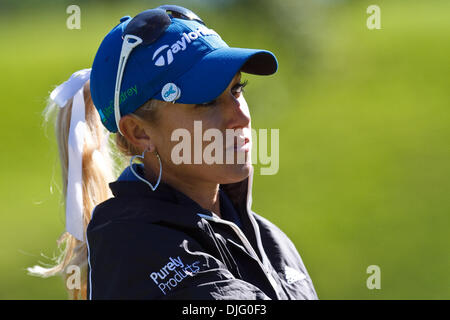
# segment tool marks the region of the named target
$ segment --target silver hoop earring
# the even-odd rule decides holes
[[[138,175],[134,170],[132,165],[135,158],[140,158],[144,159],[145,152],[149,151],[149,149],[147,149],[143,151],[142,155],[135,155],[131,157],[130,162],[130,168],[133,174],[140,180],[144,182],[149,185],[153,192],[154,191],[155,191],[159,185],[161,180],[162,172],[162,165],[161,160],[159,154],[155,151],[157,157],[159,162],[159,166],[160,168],[158,178],[156,183],[154,187],[150,182],[143,178]]]

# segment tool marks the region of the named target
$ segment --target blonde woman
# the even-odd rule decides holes
[[[72,298],[93,299],[317,299],[313,284],[294,245],[280,229],[251,210],[253,168],[250,160],[251,126],[249,109],[243,95],[242,73],[269,75],[277,71],[277,60],[270,51],[229,47],[214,30],[208,28],[200,18],[189,10],[178,6],[162,6],[141,13],[133,18],[126,16],[106,35],[97,52],[92,68],[78,72],[52,93],[52,100],[63,108],[50,106],[47,111],[59,109],[56,125],[65,189],[67,231],[60,240],[66,242],[65,252],[58,265],[51,269],[31,268],[32,273],[45,276],[61,273],[71,264],[82,269],[81,288],[69,290]],[[108,143],[108,133],[115,133],[115,144],[120,153],[131,158],[127,167],[114,179],[113,152]],[[213,152],[208,153],[213,135],[216,140],[224,139]]]

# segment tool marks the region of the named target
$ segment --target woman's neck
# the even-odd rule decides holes
[[[209,210],[213,212],[220,217],[221,215],[220,211],[220,207],[219,184],[203,184],[199,183],[195,184],[190,184],[180,181],[164,181],[183,193],[196,202],[203,208]]]

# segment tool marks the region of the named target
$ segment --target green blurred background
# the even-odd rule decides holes
[[[245,76],[250,81],[246,91],[254,128],[276,128],[280,130],[280,167],[277,175],[261,176],[257,165],[254,179],[253,210],[269,218],[290,236],[302,256],[321,299],[450,299],[449,223],[450,201],[450,85],[450,1],[323,1],[279,0],[201,1],[188,0],[170,2],[188,7],[198,14],[232,46],[269,49],[277,55],[279,62],[278,74],[268,77]],[[2,101],[0,132],[2,137],[0,195],[2,222],[0,226],[0,299],[66,299],[63,281],[60,277],[45,279],[28,276],[25,269],[40,261],[51,263],[40,254],[50,257],[57,253],[56,240],[64,229],[64,209],[61,203],[61,184],[57,151],[52,129],[43,130],[41,114],[48,94],[54,86],[66,80],[74,71],[91,66],[97,48],[104,36],[123,15],[132,15],[164,3],[159,1],[2,1],[0,5],[0,27],[2,34],[0,56],[0,94]],[[66,29],[66,7],[75,3],[81,7],[81,30]],[[368,30],[366,7],[375,3],[381,7],[381,30]],[[378,265],[381,269],[381,290],[369,290],[366,286],[368,265]]]

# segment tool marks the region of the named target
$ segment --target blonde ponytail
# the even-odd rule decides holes
[[[91,213],[96,205],[106,200],[112,196],[108,183],[113,181],[123,163],[120,158],[115,156],[117,152],[110,147],[110,137],[109,133],[100,122],[100,118],[93,104],[88,80],[84,87],[86,129],[82,159],[82,171],[83,181],[82,185],[83,195],[83,206],[84,233],[91,218]],[[57,275],[62,275],[65,282],[68,293],[70,299],[86,299],[87,285],[87,250],[86,243],[78,240],[68,232],[64,232],[57,241],[58,247],[62,252],[55,260],[56,265],[48,268],[37,265],[27,269],[31,275],[46,277]],[[63,198],[65,204],[68,174],[68,140],[73,98],[62,108],[58,107],[53,101],[49,103],[43,113],[45,123],[49,123],[56,113],[55,126],[55,133],[59,152],[62,174]],[[68,286],[67,283],[71,275],[68,266],[77,266],[80,273],[79,286]]]

